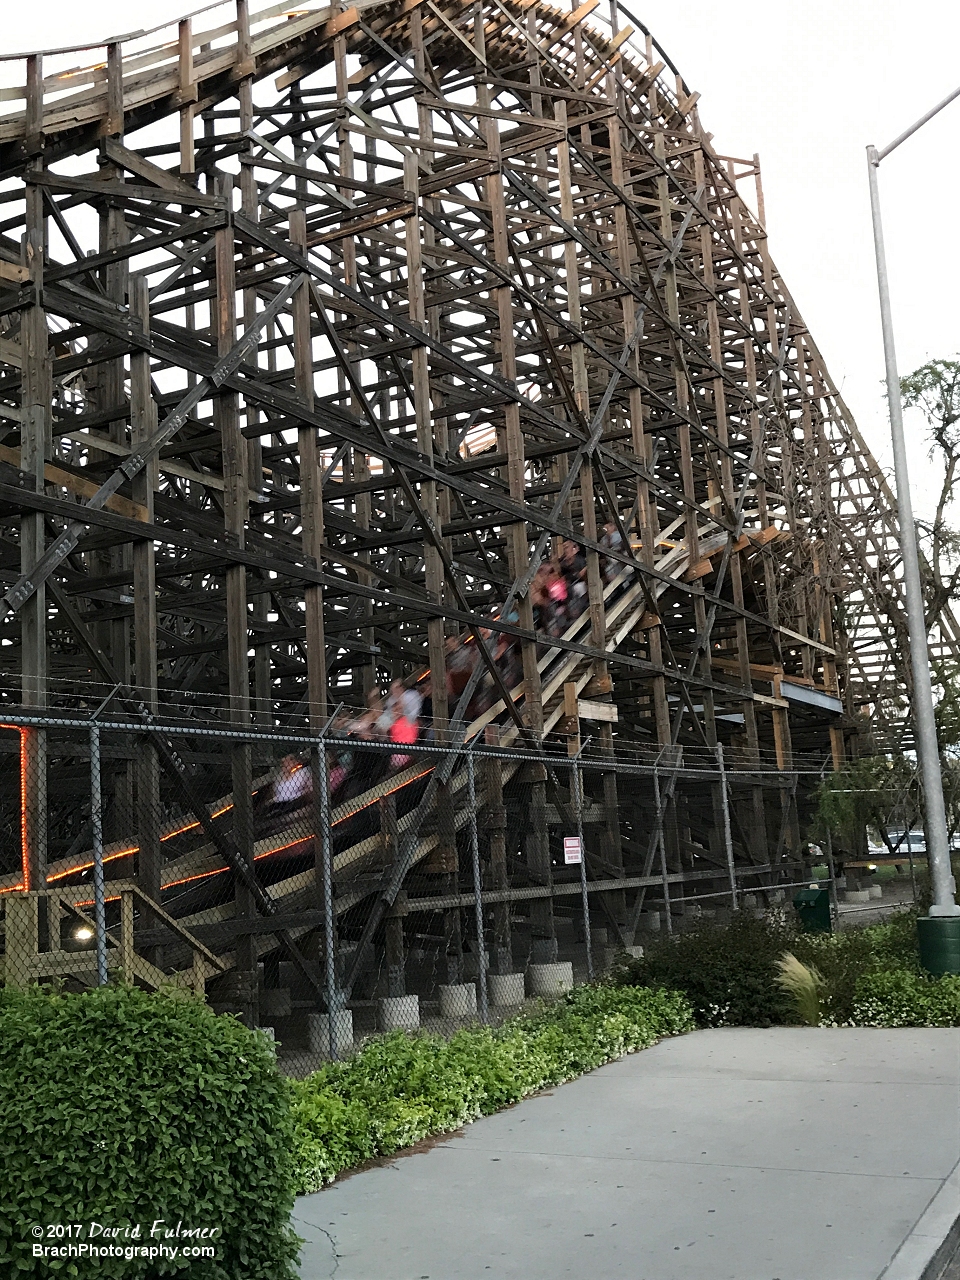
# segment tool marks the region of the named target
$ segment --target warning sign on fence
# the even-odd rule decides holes
[[[580,864],[582,861],[582,843],[580,837],[576,836],[570,836],[563,839],[564,851],[564,860],[566,865]]]

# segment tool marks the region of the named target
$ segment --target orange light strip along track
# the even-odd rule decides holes
[[[0,729],[6,728],[20,732],[21,812],[21,832],[23,884],[2,889],[0,893],[21,891],[29,887],[29,874],[26,843],[25,736],[29,730],[19,726],[0,724]],[[393,794],[432,772],[432,766],[405,782],[391,788],[361,807],[341,816],[331,826],[337,826],[360,813],[387,796]],[[164,890],[224,873],[228,868],[222,867],[169,882],[162,886]],[[67,877],[92,868],[92,860],[47,876],[46,884],[53,884]],[[312,838],[312,833],[254,856],[255,862],[292,848]],[[103,864],[136,854],[139,850],[139,844],[105,855]],[[201,827],[201,822],[195,821],[161,836],[161,842],[166,841]],[[230,802],[210,815],[212,820],[230,811],[234,805]],[[106,901],[118,900],[109,896]]]
[[[47,884],[52,884],[66,877],[92,868],[93,864],[92,860],[47,876]],[[117,850],[105,856],[103,860],[104,864],[123,857],[131,856],[139,852],[139,845],[133,845],[121,850]],[[167,833],[161,837],[161,843],[198,828],[202,825],[199,821],[195,821]],[[210,815],[211,820],[218,818],[233,808],[232,802]]]

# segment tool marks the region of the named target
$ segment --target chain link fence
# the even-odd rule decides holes
[[[497,1021],[525,1004],[603,974],[621,951],[636,953],[652,934],[775,905],[811,878],[811,852],[802,839],[821,766],[784,773],[767,761],[725,760],[722,749],[615,752],[585,747],[576,755],[498,747],[495,733],[469,747],[364,740],[333,724],[324,736],[208,727],[34,717],[0,731],[0,891],[6,984],[61,982],[74,990],[119,978],[154,989],[174,983],[275,1036],[282,1068],[301,1075],[380,1030],[421,1027],[449,1032],[471,1020]]]

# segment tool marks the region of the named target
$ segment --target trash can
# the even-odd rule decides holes
[[[936,976],[960,973],[960,916],[919,917],[917,924],[921,966],[927,972]]]
[[[799,890],[793,897],[793,902],[802,930],[810,932],[832,932],[832,924],[829,891],[814,884]]]

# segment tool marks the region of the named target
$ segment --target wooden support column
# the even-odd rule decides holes
[[[547,811],[546,768],[540,764],[527,764],[523,770],[528,787],[528,824],[523,838],[526,860],[535,882],[552,886],[553,880],[550,856]],[[551,963],[557,959],[557,942],[552,898],[532,900],[530,907],[531,937],[530,963]]]
[[[623,874],[623,861],[619,821],[617,776],[614,770],[613,738],[612,723],[600,721],[596,733],[601,756],[607,766],[603,771],[604,819],[600,834],[601,856],[616,877]],[[589,549],[586,555],[587,565],[588,596],[591,625],[591,643],[598,648],[604,647],[606,630],[603,580],[597,553]],[[584,537],[595,542],[598,537],[592,467],[589,461],[585,461],[580,473]],[[585,690],[585,694],[607,698],[612,694],[612,683],[607,662],[595,659],[592,665],[592,677]],[[623,891],[613,891],[606,896],[606,906],[619,926],[627,920],[626,900]]]
[[[273,598],[268,591],[257,589],[250,602],[250,618],[254,646],[251,720],[266,728],[274,723],[271,675],[272,646],[267,638],[270,630],[269,615]],[[252,401],[245,403],[246,469],[249,492],[256,493],[264,492],[263,440],[250,431],[260,419],[260,412]],[[252,153],[252,142],[248,142],[246,148],[240,155],[240,206],[244,216],[253,222],[258,222],[260,209]],[[238,93],[240,133],[246,135],[254,128],[252,76],[247,76],[240,83]],[[238,46],[242,62],[249,64],[249,23],[246,5],[238,5]],[[248,286],[242,293],[243,326],[245,330],[254,323],[257,310],[257,290]],[[190,164],[192,169],[192,109],[185,107],[181,113],[181,126],[189,121]],[[252,528],[256,528],[261,522],[256,503],[248,510]],[[184,80],[184,54],[181,50],[181,79]],[[185,24],[189,28],[189,18],[181,22],[181,32]],[[192,55],[189,61],[190,78],[192,73]],[[191,87],[195,99],[196,83]],[[261,582],[266,581],[266,575],[261,575]]]
[[[734,504],[731,460],[724,448],[728,441],[725,389],[722,377],[714,377],[708,395],[713,404],[715,436],[720,447],[714,472],[719,472],[720,488],[712,477],[708,484],[709,499],[718,501],[711,509],[715,514],[730,510]],[[711,785],[711,825],[709,831],[709,848],[718,864],[725,859],[724,828],[725,800],[721,782]],[[700,230],[700,255],[704,280],[711,294],[716,286],[714,263],[714,229],[711,223],[705,221]],[[722,366],[723,355],[721,346],[717,304],[713,297],[709,297],[706,306],[707,332],[711,358],[717,366]],[[704,688],[704,725],[708,744],[715,747],[719,743],[713,691]],[[712,659],[715,644],[707,643],[703,648],[699,663],[700,672],[707,681],[713,678]],[[694,157],[697,188],[707,187],[704,152],[700,150]],[[699,617],[703,607],[702,599],[696,602]],[[710,444],[704,440],[703,449],[710,449]]]
[[[602,859],[618,874],[622,874],[623,865],[619,826],[616,774],[611,767],[604,772],[604,822],[600,837]],[[602,650],[606,644],[605,585],[598,552],[587,547],[586,554],[590,644]],[[579,474],[582,526],[585,540],[596,542],[599,535],[592,456],[584,459]],[[584,421],[592,421],[589,383],[583,343],[574,343],[571,347],[574,398]],[[568,312],[572,321],[579,326],[582,322],[581,291],[575,243],[569,239],[565,246],[565,268]],[[558,144],[558,170],[562,217],[569,222],[575,221],[569,147],[564,137]],[[613,689],[608,664],[600,658],[591,664],[591,680],[587,687],[588,694],[609,696]],[[626,902],[623,892],[615,891],[607,896],[606,905],[619,925],[626,920]],[[603,722],[597,734],[602,754],[611,766],[613,759],[612,725]],[[556,106],[557,121],[566,124],[566,103],[561,100]],[[621,241],[620,253],[628,252]]]
[[[826,496],[821,490],[821,477],[826,474],[832,458],[830,443],[825,439],[821,422],[815,430],[813,409],[821,387],[818,383],[818,356],[807,347],[809,339],[799,336],[796,341],[798,379],[801,387],[801,418],[805,451],[808,460],[809,474],[803,477],[813,496],[814,519],[822,527]],[[834,651],[837,642],[833,616],[836,600],[830,569],[837,551],[818,537],[811,544],[813,579],[807,594],[811,597],[810,617],[822,643]],[[842,697],[837,657],[832,653],[822,653],[822,681],[826,690],[838,698]],[[840,769],[847,758],[843,730],[834,724],[829,728],[833,769]],[[812,669],[804,675],[815,674]]]
[[[434,806],[436,829],[436,844],[433,853],[424,863],[424,871],[442,876],[440,892],[444,895],[456,895],[459,891],[459,861],[453,786],[448,784],[437,788]],[[445,909],[443,917],[444,952],[447,984],[456,984],[461,980],[463,963],[463,940],[460,907]]]
[[[322,477],[321,460],[318,453],[316,428],[302,423],[298,431],[300,466],[302,533],[303,548],[308,564],[319,569],[323,567],[324,521],[321,482]],[[322,587],[318,584],[305,587],[305,643],[307,655],[308,714],[311,731],[318,732],[326,722],[328,697],[326,665]],[[293,309],[295,377],[298,394],[307,409],[312,411],[314,403],[313,367],[309,296],[305,285],[294,294]],[[306,222],[303,210],[295,208],[290,215],[290,242],[302,252],[306,252]]]
[[[405,891],[401,891],[392,906],[386,913],[384,922],[385,938],[385,958],[387,969],[387,995],[392,998],[406,995],[405,971],[404,918],[407,912]],[[381,855],[385,867],[390,866],[395,862],[398,851],[398,831],[396,797],[391,794],[378,801],[380,823]]]
[[[412,216],[406,218],[404,244],[407,257],[407,294],[410,320],[423,330],[427,327],[419,205],[419,162],[415,153],[404,156],[404,189],[413,206]],[[424,869],[443,876],[443,893],[456,894],[459,890],[454,800],[451,785],[445,782],[437,786],[435,801],[437,844]],[[428,349],[420,344],[411,350],[411,375],[417,447],[422,456],[433,461],[435,449]],[[430,618],[427,629],[433,725],[437,742],[447,741],[449,713],[443,617]],[[458,983],[462,970],[462,931],[459,908],[445,910],[443,919],[447,983]],[[424,536],[425,587],[430,598],[442,605],[444,598],[444,571],[440,552],[432,538]],[[420,500],[425,517],[438,533],[441,526],[437,484],[430,479],[420,483]]]
[[[178,35],[178,62],[179,84],[177,99],[180,106],[180,173],[185,174],[195,173],[194,123],[198,93],[194,69],[191,17],[180,20]]]
[[[245,545],[249,500],[246,443],[241,433],[238,395],[233,392],[222,392],[214,399],[214,419],[221,438],[224,484],[224,535],[227,542],[242,549]],[[226,571],[227,651],[230,723],[241,730],[250,726],[250,691],[248,667],[249,630],[246,572],[244,565],[230,565]],[[227,225],[216,232],[216,278],[215,321],[220,356],[230,351],[237,339],[235,248],[233,228]],[[241,858],[253,867],[252,761],[250,744],[237,741],[230,750],[233,800],[233,837]],[[241,934],[236,941],[237,966],[240,977],[240,1003],[242,1016],[249,1025],[258,1025],[258,960],[255,934]],[[256,914],[252,892],[239,880],[235,892],[236,916],[250,918]],[[220,191],[229,205],[232,195],[232,179],[222,177]]]
[[[415,154],[404,156],[404,190],[413,207],[413,214],[405,220],[404,246],[407,257],[407,288],[409,320],[422,329],[427,328],[420,221],[418,214],[419,194],[418,160]],[[411,350],[413,402],[417,449],[428,462],[434,459],[434,446],[428,349],[421,344]],[[430,690],[433,706],[433,722],[438,742],[446,741],[449,712],[446,679],[446,663],[443,617],[430,618],[427,625],[430,674]],[[442,605],[444,597],[444,570],[439,551],[431,539],[425,537],[424,553],[426,589],[431,599]],[[436,481],[425,480],[420,483],[420,500],[425,516],[440,530]]]
[[[749,437],[743,444],[755,445],[762,429],[754,398],[757,392],[756,369],[753,351],[753,327],[750,292],[745,273],[741,220],[734,180],[730,177],[726,198],[733,224],[734,238],[738,256],[735,262],[739,306],[742,329],[737,339],[737,349],[743,360],[746,389],[753,403],[747,414]],[[750,787],[741,826],[749,833],[751,859],[759,864],[768,861],[768,833],[763,790],[758,787]],[[744,734],[740,753],[741,763],[749,766],[759,764],[760,752],[755,705],[752,699],[745,699],[740,703],[744,721]],[[746,620],[738,615],[735,624],[740,683],[745,688],[751,688],[751,668],[750,645]],[[741,557],[733,556],[730,560],[731,591],[734,604],[740,609],[745,607]],[[746,484],[752,478],[756,493],[757,508],[762,508],[761,524],[765,523],[766,507],[759,476],[743,477]]]
[[[638,556],[645,565],[653,566],[659,523],[655,499],[651,502],[650,483],[639,474],[635,481],[635,529],[641,542]],[[648,473],[653,469],[650,438],[644,429],[644,405],[640,386],[632,385],[629,391],[630,444],[636,457]],[[654,740],[662,745],[669,741],[670,727],[664,677],[657,675],[650,679],[649,715],[652,721],[649,727]],[[618,202],[615,212],[617,258],[620,269],[626,276],[635,276],[638,270],[626,207]],[[631,175],[624,163],[623,130],[613,117],[609,133],[612,177],[617,186],[631,194]],[[647,616],[636,638],[647,644],[651,663],[662,667],[661,633],[654,616]],[[621,300],[624,340],[632,340],[637,324],[637,305],[632,294],[624,290]],[[626,110],[621,77],[611,72],[607,78],[609,98]],[[628,367],[639,376],[640,366],[638,348],[634,347],[629,357]]]
[[[44,463],[51,453],[51,420],[52,380],[47,319],[42,305],[46,248],[46,226],[42,186],[30,179],[43,176],[43,158],[32,160],[26,175],[26,232],[22,246],[22,261],[35,291],[33,304],[24,310],[22,321],[22,378],[21,467],[26,483],[42,494],[44,490]],[[47,857],[47,731],[39,729],[30,732],[24,740],[23,836],[28,888],[39,889],[45,884]],[[45,586],[41,583],[20,609],[21,655],[21,696],[24,707],[43,709],[47,702],[47,611]],[[20,516],[20,572],[29,574],[43,554],[45,546],[44,514],[30,512]],[[39,141],[42,127],[43,77],[41,55],[33,55],[27,59],[27,134]]]
[[[384,924],[385,938],[385,957],[387,968],[387,996],[396,998],[406,995],[405,968],[404,921],[406,913],[406,891],[400,891],[392,907],[387,911]]]
[[[306,562],[319,569],[323,564],[324,520],[322,488],[322,459],[318,449],[316,428],[303,422],[298,429],[300,469],[302,540]],[[308,721],[311,732],[318,734],[325,728],[328,715],[328,691],[322,586],[311,584],[304,589],[305,615],[304,645],[306,652]],[[305,282],[295,293],[292,300],[294,373],[298,396],[308,411],[313,409],[315,396],[313,350],[309,293]],[[321,790],[327,786],[327,760],[324,751],[315,748],[311,753],[314,799],[312,823],[314,832],[314,893],[322,908],[336,918],[327,886],[332,886],[332,869],[324,865],[324,841],[321,834],[325,813],[320,801]],[[296,207],[289,214],[289,232],[291,243],[303,253],[307,252],[307,231],[305,210]],[[339,1000],[339,975],[335,972],[330,980]],[[334,969],[337,965],[338,939],[334,937]],[[328,1008],[327,1013],[332,1016],[338,1011]]]
[[[371,600],[363,600],[357,604],[368,624],[361,631],[361,641],[367,651],[358,673],[356,665],[352,671],[353,697],[358,704],[365,704],[367,698],[378,686],[378,670],[375,653],[374,606]],[[342,109],[338,126],[338,169],[343,178],[351,181],[355,175],[354,150],[350,125],[354,118],[348,110]],[[334,61],[338,104],[344,109],[349,99],[349,74],[346,36],[339,34],[334,39]],[[350,448],[344,461],[344,474],[362,486],[371,476],[369,456],[361,450]],[[358,285],[356,242],[354,236],[346,236],[341,243],[343,282],[355,289]],[[354,518],[361,529],[369,529],[372,515],[371,495],[361,490],[354,499]],[[423,52],[418,37],[421,11],[415,10],[411,15],[411,42],[417,67],[422,62]],[[358,580],[365,585],[374,586],[376,580],[372,575],[366,574],[360,566],[371,563],[370,551],[362,550],[356,554]],[[362,406],[350,390],[351,407],[358,415],[362,415]],[[347,393],[348,382],[345,370],[338,370],[342,392]],[[352,358],[356,351],[355,344],[345,343],[348,358]],[[403,673],[397,669],[390,673],[399,678]],[[430,111],[421,107],[419,111],[428,115]],[[387,365],[390,375],[394,372],[392,365]]]
[[[710,498],[722,498],[722,506],[732,509],[737,497],[733,483],[733,463],[725,448],[730,441],[730,427],[727,420],[727,393],[722,376],[714,376],[710,389],[717,440],[725,449],[719,456],[719,474],[722,490],[709,489]],[[705,282],[711,294],[717,289],[717,276],[714,267],[714,252],[723,257],[728,256],[728,247],[722,242],[717,243],[713,223],[700,228],[700,257]],[[744,719],[744,749],[740,754],[741,763],[755,762],[759,748],[753,700],[744,700],[740,705]],[[717,302],[707,297],[707,334],[712,362],[720,368],[723,364],[723,348]],[[738,617],[735,623],[737,661],[741,686],[750,687],[751,676],[748,634],[745,621]],[[721,851],[723,822],[722,795],[718,785],[713,787],[713,829],[710,847]],[[764,859],[765,837],[762,824],[757,829],[754,820],[743,815],[742,827],[751,834],[751,851],[756,861]],[[744,603],[740,557],[732,556],[727,571],[734,603]],[[706,183],[703,151],[696,158],[696,180]],[[712,658],[717,657],[711,644],[704,655],[705,675],[712,676]],[[713,186],[703,198],[711,204],[718,204],[717,190]],[[713,732],[712,742],[717,742],[717,721],[711,716]]]
[[[744,373],[749,393],[755,398],[758,393],[755,343],[753,339],[755,324],[745,258],[745,239],[749,217],[731,179],[733,195],[729,205],[735,242],[740,258],[738,282],[741,320],[751,336],[743,340]],[[753,835],[763,832],[766,847],[756,849],[756,856],[767,861],[769,842],[764,790],[760,786],[752,789]],[[765,546],[762,551],[767,610],[774,623],[779,621],[777,590],[769,549]],[[770,524],[764,475],[761,468],[755,478],[756,508],[761,530]],[[758,409],[754,406],[750,411],[751,444],[762,451],[763,426]],[[778,665],[782,665],[777,632],[771,632],[774,660]],[[775,354],[777,345],[775,332],[773,338],[773,349]]]
[[[104,779],[114,796],[108,811],[110,819],[103,824],[106,839],[122,839],[137,826],[134,800],[135,772],[133,761],[120,758],[112,763]],[[119,678],[129,685],[132,678],[131,664],[132,652],[131,617],[124,614],[96,627],[101,645]],[[108,85],[108,115],[104,130],[115,142],[122,143],[124,124],[121,47],[118,43],[108,45],[107,81]],[[124,361],[119,358],[101,362],[97,369],[97,385],[101,410],[115,410],[125,405],[127,397]],[[100,248],[102,252],[116,252],[129,244],[130,234],[125,208],[120,202],[110,202],[100,213]],[[119,308],[136,305],[130,295],[129,261],[121,256],[103,269],[102,282],[106,297]],[[132,549],[128,543],[92,557],[98,571],[109,577],[123,575],[129,583],[133,576]],[[108,437],[113,444],[126,448],[128,436],[125,414],[114,418],[108,429]],[[99,162],[104,179],[121,182],[125,174],[121,165],[106,162],[102,153]],[[109,461],[109,454],[103,453],[100,460]]]
[[[503,179],[499,171],[500,135],[496,121],[488,114],[481,114],[480,125],[495,171],[484,180],[484,193],[490,208],[493,259],[501,268],[512,268]],[[511,401],[503,406],[503,425],[498,431],[498,452],[505,454],[507,459],[504,475],[511,500],[522,504],[526,499],[526,457],[519,403]],[[513,385],[517,384],[516,325],[512,287],[505,283],[493,291],[497,308],[498,330],[495,343],[502,379]],[[523,700],[523,721],[538,736],[542,733],[543,713],[537,644],[525,639],[521,644],[524,695]],[[515,520],[506,526],[508,568],[514,581],[526,572],[531,555],[525,522]],[[528,591],[515,603],[520,626],[533,631],[533,604]],[[481,113],[490,112],[491,102],[489,87],[480,79],[477,86],[477,102]],[[485,60],[484,31],[480,22],[475,24],[475,40],[480,60]]]
[[[155,548],[152,541],[144,539],[132,545],[134,600],[134,677],[137,694],[152,716],[158,713],[157,629]],[[139,884],[146,894],[156,902],[160,902],[162,861],[159,760],[152,740],[143,739],[138,746],[135,763],[136,803]],[[134,450],[156,431],[158,416],[151,389],[149,354],[137,351],[130,358],[131,438]],[[148,521],[154,521],[154,495],[158,482],[157,460],[155,456],[132,481],[133,500],[143,507]],[[151,332],[147,282],[142,277],[136,280],[131,307],[146,337]],[[146,956],[153,963],[159,963],[159,958],[155,954]]]
[[[500,758],[488,757],[483,762],[483,782],[485,802],[483,817],[484,825],[489,834],[489,888],[496,890],[507,890],[510,884],[506,858],[506,813],[503,790],[503,767]],[[510,906],[508,901],[496,902],[493,907],[493,931],[490,961],[491,972],[500,975],[513,972],[512,940]],[[489,746],[498,746],[499,734],[493,725],[487,732],[486,741]]]
[[[655,488],[639,476],[636,481],[637,499],[637,526],[642,540],[641,555],[643,562],[653,567],[657,556],[660,521]],[[649,473],[654,469],[652,440],[644,425],[644,404],[639,388],[630,388],[631,439],[634,451]],[[671,727],[665,677],[655,674],[650,680],[652,723],[651,727],[658,747],[667,747],[671,741]],[[663,637],[660,625],[644,627],[642,635],[648,645],[650,662],[656,668],[662,668],[664,658]],[[630,326],[631,334],[635,323],[635,306],[631,296],[625,293],[623,304],[626,330],[628,317],[633,322]],[[628,261],[625,219],[620,251],[622,261]],[[650,110],[655,114],[657,110],[657,96],[655,84],[650,87]],[[618,135],[612,146],[612,155],[619,156],[620,139]],[[635,352],[631,366],[639,370],[639,356]],[[648,59],[652,60],[652,53],[648,48]]]

